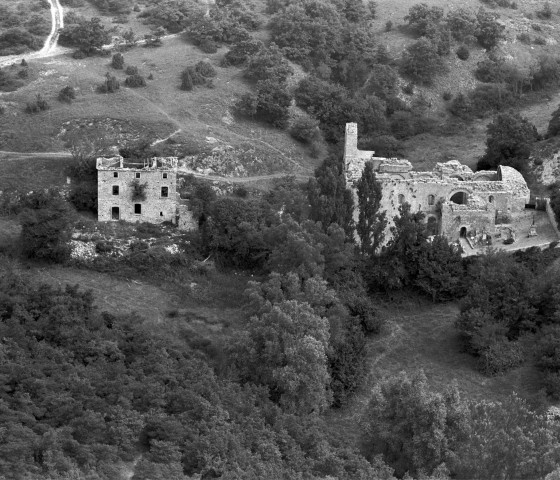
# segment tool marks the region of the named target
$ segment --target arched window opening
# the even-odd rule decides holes
[[[492,195],[490,195],[488,199],[489,202],[492,203],[494,202],[494,196]]]
[[[465,192],[457,192],[451,196],[450,201],[456,204],[466,204],[467,202],[467,193]]]
[[[465,238],[466,238],[467,234],[467,229],[466,227],[462,227],[460,230],[460,237]]]
[[[428,198],[428,205],[434,205],[435,201],[435,196],[433,195],[429,195]]]

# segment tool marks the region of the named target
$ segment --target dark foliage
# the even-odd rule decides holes
[[[504,113],[498,115],[491,124],[488,125],[487,130],[486,152],[476,165],[479,170],[489,169],[493,169],[500,165],[504,165],[511,166],[523,172],[526,168],[532,145],[539,137],[536,127],[526,119],[515,113]]]
[[[142,75],[136,74],[128,76],[125,80],[125,86],[132,88],[146,87],[146,81],[145,79]]]
[[[59,40],[62,45],[77,47],[84,55],[89,56],[99,52],[102,46],[110,42],[110,36],[99,18],[94,17],[87,21],[84,20],[77,24],[71,24],[63,28],[60,32]]]
[[[71,86],[67,86],[60,90],[58,97],[58,100],[65,103],[72,103],[76,96],[75,88]]]

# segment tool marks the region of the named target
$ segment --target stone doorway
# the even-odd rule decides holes
[[[460,237],[462,238],[466,238],[467,234],[467,229],[466,227],[462,227],[460,230]]]
[[[111,219],[114,220],[119,220],[120,218],[120,208],[118,207],[112,207],[111,212]]]

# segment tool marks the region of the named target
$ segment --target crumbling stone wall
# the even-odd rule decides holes
[[[176,164],[172,159],[168,162],[163,159],[153,159],[143,168],[128,168],[124,166],[122,158],[116,157],[111,159],[98,159],[97,163],[98,175],[98,221],[105,221],[113,220],[113,208],[118,208],[118,219],[130,222],[140,222],[161,223],[165,221],[176,222],[177,209],[176,190],[177,177]],[[133,199],[134,184],[136,181],[141,185],[145,184],[145,200]],[[167,187],[167,197],[162,196],[162,187]],[[140,213],[135,213],[135,205],[140,205]],[[114,194],[113,187],[118,187],[118,194]]]
[[[458,240],[462,227],[469,231],[485,231],[490,234],[495,231],[496,214],[514,215],[523,211],[529,200],[530,193],[525,181],[520,173],[511,167],[499,167],[497,172],[474,172],[467,166],[455,161],[440,163],[430,172],[414,172],[409,160],[387,159],[373,156],[374,152],[365,152],[357,149],[357,125],[351,123],[346,125],[346,143],[344,153],[347,183],[352,188],[357,206],[356,182],[360,177],[365,164],[368,160],[372,161],[382,188],[381,209],[386,211],[388,223],[384,241],[390,240],[390,229],[393,224],[393,217],[398,216],[400,205],[405,202],[409,203],[413,212],[420,211],[426,213],[426,220],[435,217],[432,221],[438,226],[438,234],[442,234],[453,240]],[[458,192],[464,192],[466,201],[459,204],[450,200]],[[357,221],[358,213],[357,207],[353,215]]]

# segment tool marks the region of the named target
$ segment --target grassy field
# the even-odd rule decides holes
[[[332,431],[352,442],[358,442],[360,418],[370,397],[372,388],[382,379],[393,376],[402,371],[409,373],[423,368],[430,385],[435,391],[443,392],[452,382],[456,381],[460,392],[466,398],[477,400],[501,400],[515,391],[520,395],[531,400],[539,401],[540,375],[536,368],[530,363],[513,370],[505,375],[493,377],[484,376],[476,370],[476,358],[462,352],[458,334],[454,326],[460,308],[454,303],[434,304],[422,297],[397,294],[389,302],[387,298],[381,302],[381,314],[388,320],[380,336],[371,336],[368,347],[369,374],[367,380],[348,405],[339,410],[333,410],[327,414]]]
[[[61,187],[66,183],[65,168],[71,160],[67,157],[61,157],[56,155],[50,156],[43,155],[39,156],[22,156],[10,154],[2,154],[0,151],[0,191],[15,189],[26,192],[39,190],[56,186]]]

